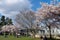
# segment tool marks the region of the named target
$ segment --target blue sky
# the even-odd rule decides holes
[[[41,7],[40,2],[44,2],[50,4],[50,2],[53,0],[30,0],[33,6],[32,5],[32,9],[36,11],[38,7],[39,9]],[[57,0],[59,1],[60,1],[60,0]]]
[[[8,16],[6,17],[11,17],[12,18],[16,15],[22,10],[25,8],[34,10],[34,11],[38,10],[36,9],[41,7],[40,2],[51,3],[49,2],[53,0],[0,0],[0,16],[3,15]],[[60,1],[60,0],[59,0],[59,1]]]
[[[35,10],[36,10],[36,9],[41,7],[40,2],[43,2],[50,3],[50,0],[34,0],[30,2],[34,5],[33,6],[32,9]]]

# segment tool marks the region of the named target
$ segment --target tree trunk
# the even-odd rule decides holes
[[[52,38],[51,31],[51,27],[49,26],[50,38],[51,39]]]
[[[32,30],[33,38],[35,38],[35,32],[33,31]]]
[[[28,29],[27,27],[27,32],[26,36],[28,36]]]

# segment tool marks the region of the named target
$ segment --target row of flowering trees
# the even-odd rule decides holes
[[[41,3],[42,7],[41,5],[41,8],[37,8],[39,9],[35,12],[34,12],[30,10],[24,10],[20,11],[20,13],[18,15],[17,14],[15,19],[16,23],[17,23],[21,26],[19,27],[27,28],[31,29],[33,34],[34,34],[35,37],[35,33],[38,31],[35,31],[39,28],[38,26],[40,25],[36,24],[43,21],[45,21],[46,25],[45,23],[46,27],[48,27],[50,32],[50,39],[51,37],[51,28],[58,27],[59,24],[60,26],[60,5],[59,1],[56,5],[54,4]],[[32,30],[32,29],[36,29],[36,30]],[[54,3],[55,3],[55,2],[54,1]]]

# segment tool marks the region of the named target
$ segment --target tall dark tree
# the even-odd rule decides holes
[[[9,19],[8,23],[9,21],[9,24],[13,24],[12,19]]]
[[[12,19],[11,19],[7,17],[6,20],[6,24],[11,25],[9,24],[13,24]]]
[[[1,25],[3,25],[1,26],[6,25],[5,20],[5,16],[2,16],[1,19]]]

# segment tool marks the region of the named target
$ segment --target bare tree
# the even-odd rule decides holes
[[[34,24],[34,21],[36,18],[35,18],[35,13],[33,11],[30,11],[30,10],[29,11],[26,11],[24,10],[24,11],[20,11],[20,13],[18,15],[17,14],[15,19],[16,23],[18,23],[20,25],[20,27],[22,27],[27,29],[27,34],[28,34],[28,28],[32,34],[35,34],[33,33],[35,30],[34,29],[36,28],[34,25],[36,25]],[[33,32],[32,32],[33,31]],[[34,36],[35,36],[35,35]]]

